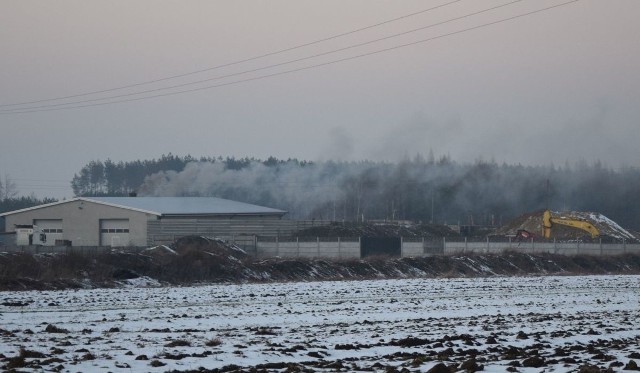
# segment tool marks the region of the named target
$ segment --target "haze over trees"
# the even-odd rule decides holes
[[[591,164],[584,162],[559,167],[554,165],[540,166],[512,165],[480,160],[470,164],[457,163],[448,157],[419,156],[396,163],[366,161],[356,162],[310,162],[294,159],[282,160],[271,157],[266,160],[250,158],[205,158],[181,157],[169,154],[157,159],[131,162],[91,161],[73,178],[72,185],[75,194],[81,196],[113,195],[122,196],[135,192],[140,196],[215,196],[287,210],[289,219],[363,220],[402,220],[454,224],[499,225],[521,214],[542,209],[596,211],[605,215],[629,229],[640,229],[640,199],[636,198],[640,185],[640,170],[636,168],[613,169],[598,162]]]

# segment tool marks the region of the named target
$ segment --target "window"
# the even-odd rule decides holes
[[[127,228],[103,228],[99,231],[101,231],[101,233],[129,233],[129,229]]]

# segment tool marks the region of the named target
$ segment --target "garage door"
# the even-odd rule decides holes
[[[102,219],[100,222],[100,246],[112,246],[116,247],[123,246],[128,246],[130,242],[129,235],[129,219]]]
[[[63,240],[63,228],[62,219],[36,219],[33,224],[43,233],[46,235],[46,240],[43,245],[51,246],[55,245],[55,240]]]

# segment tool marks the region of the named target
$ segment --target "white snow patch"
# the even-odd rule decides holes
[[[119,281],[126,287],[142,288],[155,287],[159,287],[163,285],[156,280],[145,276],[141,276],[141,277]]]
[[[168,246],[166,245],[159,245],[157,246],[151,247],[146,249],[142,251],[143,253],[147,251],[157,250],[160,249],[171,253],[177,255],[177,252]]]

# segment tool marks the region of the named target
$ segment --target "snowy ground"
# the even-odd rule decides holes
[[[228,370],[255,367],[276,371],[307,369],[315,371],[403,370],[426,372],[438,363],[466,367],[483,366],[485,372],[503,372],[576,371],[579,366],[589,364],[621,371],[631,360],[640,361],[640,276],[586,276],[582,277],[543,277],[391,280],[235,285],[218,285],[176,288],[130,287],[117,289],[11,292],[0,292],[0,367],[32,371],[93,372],[134,372],[224,368]]]

